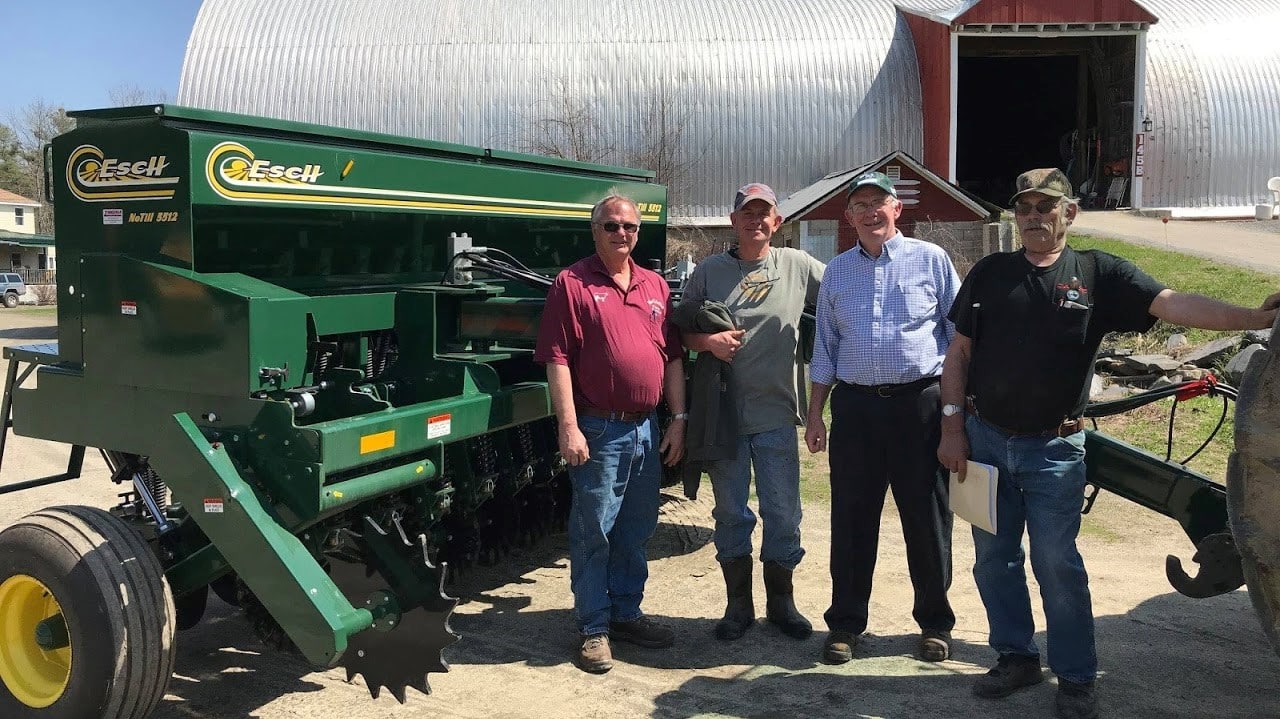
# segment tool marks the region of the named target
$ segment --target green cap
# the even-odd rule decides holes
[[[847,194],[852,195],[858,188],[866,186],[874,186],[896,198],[897,194],[893,181],[886,174],[879,172],[866,172],[855,177],[851,182]]]
[[[1069,180],[1063,172],[1056,168],[1040,168],[1027,171],[1018,176],[1015,182],[1016,191],[1008,204],[1013,205],[1022,194],[1034,192],[1055,198],[1072,198],[1072,188]]]

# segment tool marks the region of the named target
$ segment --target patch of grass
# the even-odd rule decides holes
[[[16,308],[2,310],[6,312],[12,312],[27,315],[55,315],[57,310],[57,305],[41,306],[36,306],[22,305]]]
[[[827,452],[811,454],[804,442],[803,427],[798,434],[800,460],[800,494],[803,507],[815,503],[826,506],[830,504],[829,456]],[[830,412],[830,401],[824,409],[824,419],[829,430],[831,425]]]
[[[1203,258],[1113,240],[1072,235],[1068,237],[1070,246],[1079,250],[1096,249],[1128,259],[1149,275],[1178,292],[1201,294],[1233,304],[1257,308],[1267,296],[1280,289],[1280,276],[1222,264]],[[1140,351],[1152,350],[1161,351],[1168,336],[1178,332],[1185,334],[1193,346],[1236,333],[1187,328],[1160,321],[1145,335],[1130,334],[1112,334],[1103,345],[1132,347]]]
[[[1116,543],[1122,541],[1125,537],[1118,532],[1105,525],[1103,521],[1096,517],[1091,515],[1083,515],[1081,522],[1080,534],[1086,536],[1108,543]]]

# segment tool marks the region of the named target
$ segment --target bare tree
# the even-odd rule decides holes
[[[662,83],[644,99],[638,120],[638,132],[631,151],[626,155],[625,164],[654,171],[657,182],[668,187],[668,207],[679,205],[690,189],[694,169],[705,155],[706,148],[690,148],[684,131],[691,125],[691,112],[679,101],[678,88]]]
[[[108,99],[111,107],[126,107],[139,105],[160,104],[168,102],[169,98],[167,91],[160,89],[144,89],[134,84],[124,84],[112,87],[108,91]]]
[[[42,203],[36,214],[36,228],[39,233],[54,233],[53,209],[44,199],[45,174],[44,159],[44,148],[53,138],[74,128],[75,120],[67,116],[62,107],[37,99],[11,115],[8,125],[13,151],[11,158],[11,170],[0,179],[14,183],[4,188]],[[5,134],[0,131],[0,140]],[[0,164],[9,164],[0,159]]]
[[[540,116],[531,123],[531,134],[522,142],[524,151],[542,155],[587,162],[609,162],[614,154],[614,146],[607,128],[603,127],[589,103],[569,90],[565,81],[559,80],[551,96],[539,108]]]

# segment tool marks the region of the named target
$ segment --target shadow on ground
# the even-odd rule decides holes
[[[806,670],[779,641],[775,653],[762,655],[761,663],[732,678],[696,676],[655,698],[654,717],[685,719],[697,716],[771,718],[864,716],[897,719],[981,717],[1012,718],[1052,716],[1056,679],[1046,672],[1046,682],[1001,700],[984,700],[971,695],[972,681],[994,661],[995,654],[985,646],[953,641],[953,660],[932,666],[909,657],[914,637],[872,637],[855,651],[855,660],[840,666],[813,665]],[[1113,718],[1180,717],[1252,718],[1280,716],[1280,698],[1273,689],[1280,663],[1260,629],[1245,591],[1205,600],[1192,600],[1173,593],[1154,597],[1124,615],[1099,617],[1096,624],[1101,671],[1098,690],[1104,716]],[[1044,650],[1043,632],[1036,638]]]
[[[48,325],[50,326],[27,327],[21,327],[0,329],[0,339],[33,340],[56,340],[58,337],[58,329],[56,325]]]

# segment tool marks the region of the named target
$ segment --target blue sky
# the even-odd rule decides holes
[[[11,114],[37,98],[72,110],[109,106],[108,91],[114,87],[131,86],[147,90],[164,90],[171,101],[176,97],[185,49],[201,0],[0,0],[3,7],[4,40],[0,44],[0,72],[5,77],[0,102],[0,122],[8,122]]]

